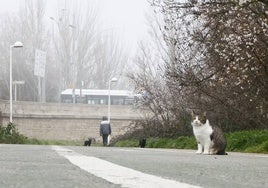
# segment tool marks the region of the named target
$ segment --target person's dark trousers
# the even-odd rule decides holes
[[[103,141],[103,146],[107,146],[108,138],[108,134],[104,134],[102,135]]]

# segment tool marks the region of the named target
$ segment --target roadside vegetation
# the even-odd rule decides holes
[[[10,123],[5,127],[4,128],[1,124],[0,127],[0,143],[11,144],[22,144],[26,143],[27,137],[24,136],[18,132],[14,124]]]
[[[268,154],[268,130],[250,130],[246,131],[239,131],[231,133],[226,133],[227,142],[227,146],[226,150],[236,152],[259,153],[264,153]],[[15,124],[10,123],[5,127],[0,124],[0,143],[5,144],[21,144],[44,145],[54,145],[77,146],[81,146],[84,144],[80,141],[41,140],[28,138],[17,131]],[[179,136],[174,138],[154,137],[148,137],[146,140],[146,148],[157,148],[180,149],[197,149],[196,142],[194,136]],[[111,146],[120,147],[139,147],[139,139],[142,134],[140,129],[136,131],[120,136],[112,140]],[[100,146],[97,143],[92,146]]]
[[[253,130],[249,131],[240,131],[226,134],[227,144],[226,151],[241,152],[254,153],[264,153],[268,154],[268,130]],[[180,136],[176,138],[147,138],[146,143],[146,148],[161,148],[184,149],[197,149],[197,145],[194,136]],[[119,147],[139,147],[139,139],[135,138],[131,139],[125,139],[119,140],[114,143],[114,146]]]
[[[80,146],[84,144],[80,141],[76,141],[54,140],[42,140],[29,138],[25,136],[22,134],[20,134],[16,127],[16,125],[12,123],[10,123],[5,127],[1,125],[0,126],[0,143],[3,144],[22,144],[41,145],[65,145]]]

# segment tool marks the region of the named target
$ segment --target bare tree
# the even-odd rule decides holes
[[[184,134],[189,134],[189,127],[185,125],[185,113],[182,98],[181,96],[174,96],[169,85],[166,83],[170,82],[166,78],[166,72],[165,72],[167,63],[174,57],[175,47],[173,46],[169,46],[164,40],[166,36],[163,36],[159,28],[163,22],[162,17],[157,16],[155,17],[148,17],[148,23],[150,27],[149,31],[150,35],[150,40],[140,43],[140,50],[136,58],[136,67],[129,74],[130,79],[134,82],[136,92],[140,94],[136,106],[142,109],[150,110],[150,116],[145,120],[136,122],[138,127],[143,127],[144,133],[148,136],[154,136],[171,137]]]
[[[13,59],[14,59],[13,80],[25,80],[25,85],[21,89],[21,93],[20,100],[37,100],[37,80],[33,74],[34,66],[34,55],[35,49],[45,49],[47,45],[45,38],[46,38],[46,30],[43,23],[43,19],[45,10],[45,5],[44,1],[37,1],[27,0],[24,5],[20,9],[18,15],[8,16],[4,18],[3,23],[3,27],[4,29],[0,31],[3,38],[3,42],[1,46],[2,49],[5,49],[15,42],[15,41],[19,40],[24,43],[24,48],[19,52],[15,53]],[[3,69],[3,80],[8,81],[8,75],[9,69],[7,69],[9,62],[9,54],[7,50],[4,50]],[[3,90],[8,91],[8,86],[5,81],[3,85]],[[4,92],[4,98],[8,97],[7,92]]]
[[[94,56],[93,54],[94,60],[95,60],[93,65],[94,69],[92,72],[93,73],[91,77],[91,88],[93,85],[93,87],[101,89],[107,89],[109,80],[113,77],[122,75],[125,71],[128,64],[129,59],[129,55],[127,52],[127,48],[123,46],[122,40],[121,42],[119,38],[119,37],[114,34],[115,33],[111,33],[107,35],[103,34],[105,35],[100,34],[97,41],[95,46],[94,47]],[[122,83],[122,78],[121,81],[121,86],[123,86]]]
[[[96,34],[96,30],[97,18],[96,13],[93,8],[88,5],[89,11],[85,12],[84,18],[82,15],[83,14],[80,9],[82,5],[80,3],[80,7],[76,7],[76,10],[71,9],[71,6],[65,8],[58,11],[58,18],[50,18],[54,22],[53,27],[53,38],[56,57],[55,60],[57,63],[60,71],[59,78],[58,78],[61,82],[60,88],[63,89],[70,87],[77,87],[82,80],[78,71],[88,71],[91,69],[90,62],[92,58],[91,57],[92,46],[94,45],[95,41],[94,37]],[[86,22],[83,20],[87,20]]]
[[[80,88],[83,81],[85,88],[94,88],[103,89],[108,87],[108,80],[117,75],[121,74],[124,70],[125,64],[127,64],[128,58],[127,52],[124,50],[122,45],[115,35],[110,33],[109,31],[101,31],[96,10],[89,1],[86,4],[80,4],[76,7],[72,9],[70,7],[59,11],[59,15],[57,19],[53,18],[52,19],[55,23],[58,29],[58,34],[54,28],[55,42],[55,48],[57,56],[56,62],[60,62],[60,68],[61,72],[60,77],[62,81],[61,89],[72,88]]]
[[[156,10],[155,12],[163,19],[159,25],[164,41],[163,50],[159,51],[164,67],[162,77],[165,82],[159,82],[155,84],[154,80],[146,83],[146,88],[151,92],[149,96],[162,96],[157,98],[158,102],[152,111],[158,115],[163,114],[163,112],[175,115],[179,119],[187,119],[187,110],[196,109],[207,111],[213,123],[217,123],[224,128],[228,130],[246,129],[259,127],[260,128],[266,127],[267,117],[267,62],[267,29],[267,4],[262,1],[198,1],[194,0],[184,1],[174,1],[157,0],[151,1]],[[138,88],[144,88],[144,83],[141,79],[141,75],[137,74],[133,78],[136,82]],[[146,63],[149,56],[146,52],[145,58],[139,58],[139,62]],[[151,74],[143,74],[144,80],[151,78]],[[154,111],[165,105],[169,107],[161,111]],[[163,84],[166,84],[166,89],[162,90],[158,88]],[[154,104],[153,100],[146,104],[149,108]],[[180,126],[188,127],[185,122],[180,121]],[[152,89],[154,85],[158,86],[156,90]],[[169,124],[165,124],[165,130]],[[171,118],[166,118],[171,122]]]
[[[47,52],[47,59],[45,78],[43,82],[46,86],[46,91],[47,101],[59,101],[60,92],[67,88],[79,88],[84,83],[84,88],[94,88],[103,89],[108,87],[108,80],[115,76],[123,75],[126,66],[129,60],[129,55],[127,51],[119,37],[109,31],[101,30],[98,19],[97,5],[90,2],[65,1],[65,9],[59,9],[57,17],[51,17],[51,24],[52,28],[45,27],[45,22],[44,15],[46,6],[45,1],[26,0],[22,4],[21,8],[18,14],[1,17],[2,26],[0,30],[3,39],[0,45],[3,55],[0,60],[1,62],[0,78],[1,90],[1,98],[8,99],[9,84],[9,46],[18,40],[22,41],[24,45],[24,49],[19,51],[14,49],[14,79],[21,80],[25,80],[25,84],[21,89],[21,100],[38,100],[38,81],[36,76],[34,76],[34,58],[35,49],[39,49]],[[120,86],[122,86],[122,78],[120,80]]]
[[[168,80],[173,80],[173,83],[177,88],[184,89],[188,96],[188,104],[192,107],[210,111],[214,114],[212,118],[221,119],[221,124],[227,129],[251,128],[258,127],[265,127],[265,123],[267,118],[267,98],[267,67],[264,62],[267,62],[267,26],[266,22],[267,18],[267,5],[261,1],[247,1],[243,2],[235,1],[190,1],[186,3],[175,3],[165,1],[166,5],[161,7],[165,15],[171,16],[171,19],[167,19],[163,27],[164,34],[168,32],[174,27],[179,27],[173,21],[182,18],[180,23],[184,23],[189,25],[186,18],[192,17],[190,25],[193,24],[195,19],[200,23],[198,28],[190,27],[187,32],[188,40],[187,44],[191,47],[187,49],[190,58],[186,61],[182,58],[175,59],[176,68],[172,67],[172,63],[168,67],[167,72]],[[181,45],[176,44],[177,54],[181,55]],[[165,39],[169,42],[175,37]],[[179,16],[183,12],[183,18]]]

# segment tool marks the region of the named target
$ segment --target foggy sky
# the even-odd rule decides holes
[[[147,27],[146,22],[146,13],[149,9],[149,3],[145,0],[90,0],[92,2],[92,6],[96,6],[97,10],[100,15],[100,25],[103,31],[112,32],[118,34],[125,42],[127,46],[128,44],[130,49],[135,50],[137,46],[137,42],[146,38]],[[0,0],[0,14],[11,14],[18,11],[25,1],[19,0]],[[56,17],[57,10],[64,9],[65,7],[66,0],[46,0],[46,17],[49,26],[50,21],[49,17]],[[72,0],[70,1],[66,1],[74,4],[78,3],[82,3],[89,0]]]

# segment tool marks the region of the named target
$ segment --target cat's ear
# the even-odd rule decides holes
[[[191,110],[191,115],[193,118],[195,114],[193,110]]]
[[[203,115],[205,118],[207,114],[206,111],[204,111]]]

